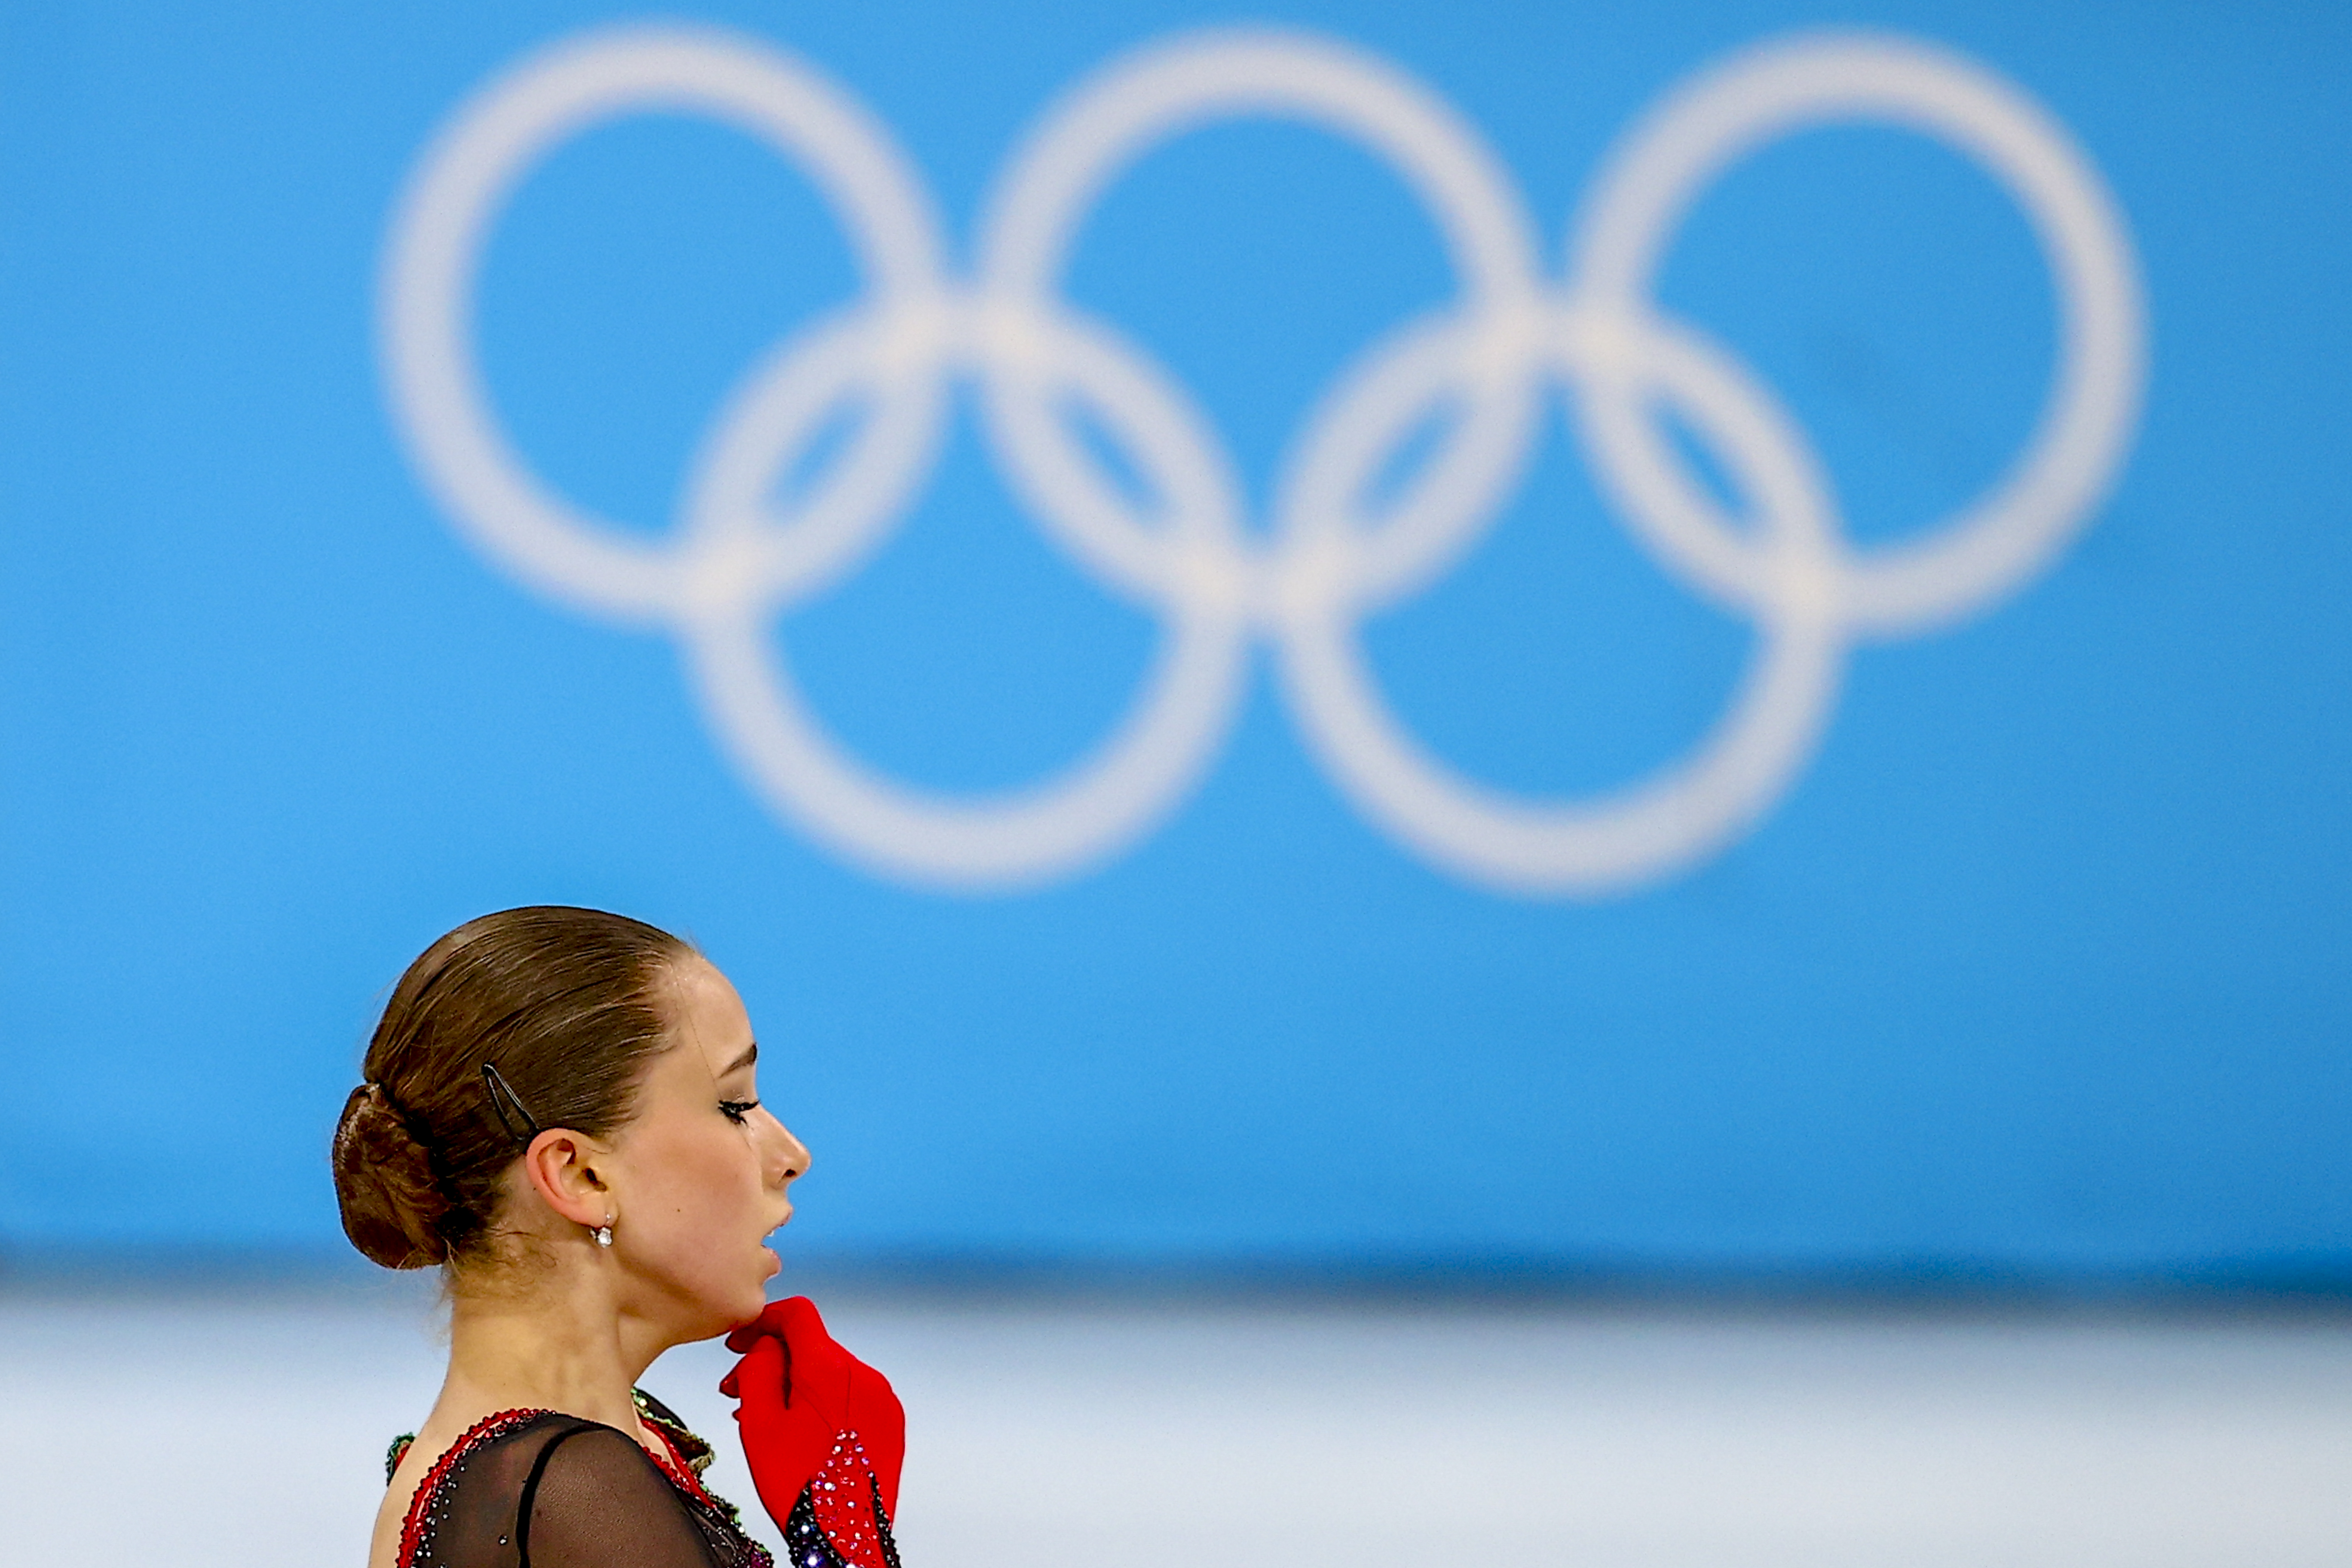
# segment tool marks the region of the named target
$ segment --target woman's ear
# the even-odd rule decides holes
[[[538,1133],[521,1158],[528,1179],[551,1210],[562,1218],[592,1228],[607,1224],[613,1216],[613,1197],[596,1165],[606,1152],[595,1141],[567,1129],[554,1128]]]

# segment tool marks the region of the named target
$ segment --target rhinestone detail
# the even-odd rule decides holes
[[[797,1568],[899,1568],[898,1558],[870,1460],[856,1431],[838,1432],[827,1459],[806,1488],[786,1527],[787,1547]],[[792,1524],[802,1520],[803,1504],[808,1510],[807,1540],[797,1538]]]

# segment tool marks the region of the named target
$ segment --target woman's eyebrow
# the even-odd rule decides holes
[[[751,1066],[757,1060],[758,1046],[755,1040],[731,1063],[718,1076],[724,1077]]]

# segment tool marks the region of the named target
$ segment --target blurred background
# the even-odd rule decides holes
[[[189,1563],[358,1558],[383,1443],[421,1416],[438,1377],[432,1282],[375,1278],[341,1239],[324,1150],[384,992],[425,942],[475,913],[536,901],[615,908],[689,934],[740,987],[762,1038],[762,1094],[814,1151],[783,1276],[908,1394],[909,1564],[1355,1561],[1378,1553],[1589,1564],[2338,1563],[2352,1542],[2352,638],[2347,638],[2352,21],[2323,5],[1196,3],[227,5],[22,3],[0,12],[0,1507],[31,1562],[96,1563],[129,1534]],[[724,1439],[708,1346],[666,1359],[647,1384]]]

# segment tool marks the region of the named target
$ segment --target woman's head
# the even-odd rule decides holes
[[[807,1167],[808,1154],[757,1102],[751,1026],[732,986],[686,942],[643,922],[584,908],[542,907],[510,910],[467,922],[427,947],[396,984],[366,1053],[362,1086],[350,1096],[333,1143],[334,1175],[347,1236],[371,1259],[396,1269],[446,1263],[459,1279],[493,1274],[538,1244],[593,1247],[593,1267],[615,1271],[619,1283],[668,1300],[666,1314],[737,1321],[757,1313],[776,1263],[759,1240],[790,1214],[784,1188]],[[609,1219],[612,1246],[593,1240]]]

